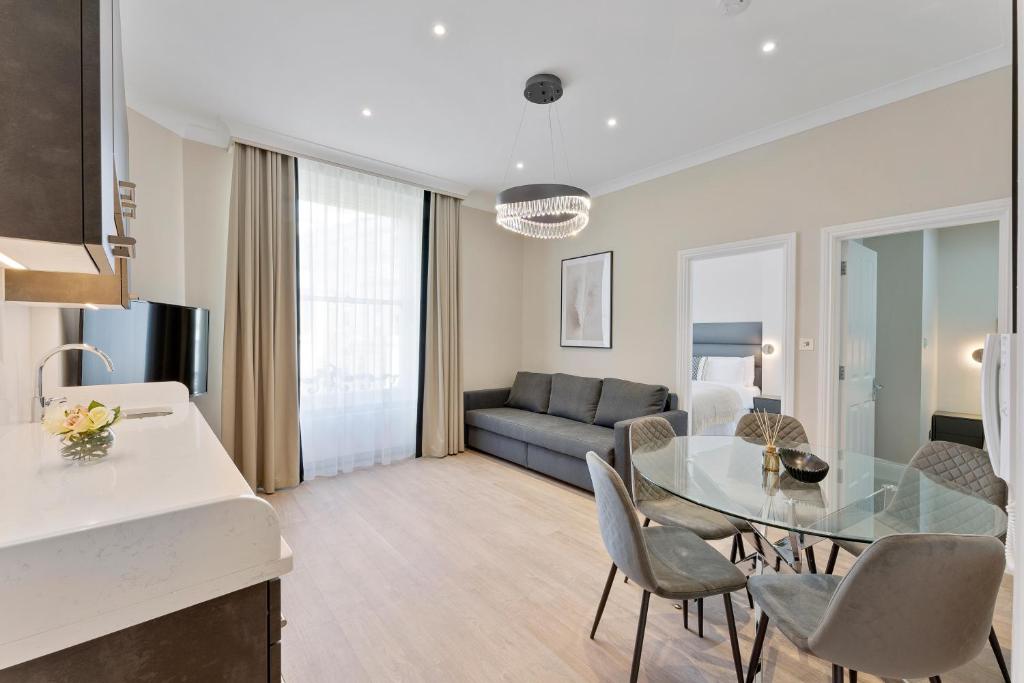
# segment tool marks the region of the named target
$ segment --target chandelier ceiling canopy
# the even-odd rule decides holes
[[[548,125],[552,154],[552,182],[521,185],[508,188],[498,194],[496,204],[497,224],[504,228],[526,236],[545,239],[556,239],[574,236],[584,229],[589,222],[590,194],[574,185],[556,183],[555,139],[553,133],[551,113],[555,102],[563,95],[562,81],[553,74],[538,74],[529,79],[524,90],[525,103],[513,146],[506,168],[506,178],[514,157],[525,115],[527,103],[548,106]],[[562,136],[562,147],[565,154],[564,134]],[[565,165],[568,176],[568,160],[566,155]],[[560,118],[558,125],[561,134]]]

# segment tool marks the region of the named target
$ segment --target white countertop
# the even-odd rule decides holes
[[[115,426],[116,442],[108,457],[84,465],[61,459],[58,438],[45,433],[37,423],[0,427],[0,600],[6,616],[0,622],[0,668],[31,659],[287,573],[291,568],[291,552],[280,536],[278,517],[269,504],[255,496],[180,384],[162,383],[69,389],[65,391],[74,402],[93,398],[128,409],[167,407],[172,415],[124,421]]]

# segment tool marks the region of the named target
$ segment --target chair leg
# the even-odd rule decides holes
[[[643,594],[640,613],[638,623],[637,632],[632,663],[630,682],[635,683],[637,681],[645,630],[650,597],[651,593],[645,590]]]
[[[855,670],[850,669],[849,672],[849,679],[850,683],[857,683],[858,677],[858,672]]]
[[[734,564],[736,563],[737,559],[738,548],[737,541],[739,534],[733,536],[733,539],[730,554],[730,562]]]
[[[752,596],[752,595],[749,590],[749,587],[745,587],[746,594],[748,599],[749,606],[750,610],[754,608],[754,602]]]
[[[594,639],[598,625],[604,610],[617,569],[616,565],[612,563],[611,567],[599,604],[590,635],[590,639]]]
[[[808,571],[812,574],[817,574],[816,559],[814,550],[812,546],[805,546],[805,554],[807,562]]]
[[[781,558],[777,556],[775,560],[774,569],[777,574],[780,571],[781,567],[781,562],[782,562]]]
[[[830,552],[826,568],[825,573],[830,575],[833,574],[838,555],[840,548],[836,543],[833,543]]]
[[[688,600],[684,600],[682,606],[684,617],[684,629],[689,629],[689,613]]]
[[[999,666],[1003,679],[1005,683],[1011,683],[1010,675],[997,637],[994,628],[990,628],[989,642]]]
[[[834,664],[832,666],[832,679],[833,683],[843,683],[844,679],[844,668],[838,665]]]
[[[744,683],[744,676],[741,656],[738,642],[738,638],[733,609],[731,594],[727,593],[723,595],[725,604],[725,609],[732,653],[737,676],[737,683]]]
[[[646,517],[645,516],[645,521],[644,521],[642,526],[644,527],[648,527],[649,526],[651,521],[650,518]]]
[[[703,612],[703,599],[701,598],[697,600],[698,622],[698,636],[702,639],[704,636],[703,630],[704,625]]]
[[[758,625],[749,663],[747,670],[746,683],[753,683],[754,679],[760,666],[761,655],[769,621],[767,613],[762,612]]]
[[[932,683],[941,683],[941,680],[940,676],[936,675],[937,676],[932,676],[929,678],[929,682]]]

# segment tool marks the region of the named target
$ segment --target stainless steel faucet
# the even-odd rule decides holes
[[[43,373],[46,362],[52,357],[64,351],[78,350],[91,352],[101,359],[109,372],[114,372],[113,363],[109,355],[97,347],[87,343],[72,343],[59,346],[46,353],[39,362],[37,369],[37,389],[32,401],[32,420],[36,422],[41,421],[47,407],[55,400],[62,400],[62,398],[44,397],[43,392]]]

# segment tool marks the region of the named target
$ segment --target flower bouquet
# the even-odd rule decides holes
[[[109,408],[95,400],[86,405],[68,406],[58,405],[47,411],[43,421],[43,428],[50,433],[61,437],[62,441],[61,455],[70,460],[89,460],[101,458],[107,455],[114,441],[114,433],[110,428],[121,419],[121,407]]]

